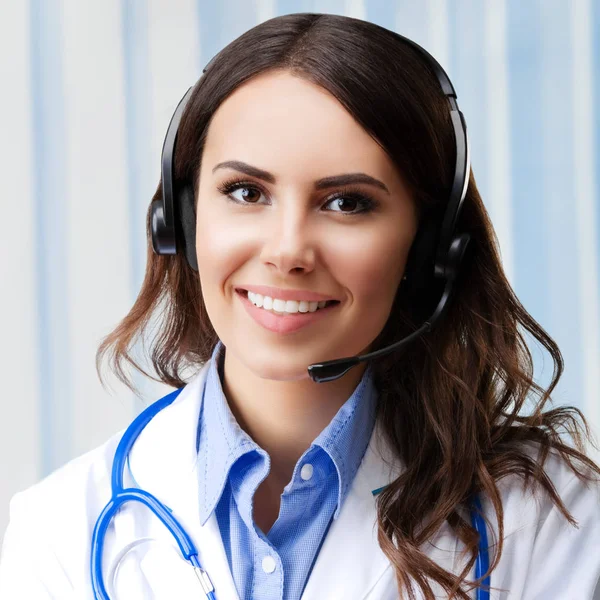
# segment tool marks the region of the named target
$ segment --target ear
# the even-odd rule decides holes
[[[193,270],[198,272],[196,252],[196,216],[193,185],[189,184],[184,186],[180,191],[178,195],[178,203],[180,215],[180,221],[183,235],[182,237],[185,255],[188,263]]]

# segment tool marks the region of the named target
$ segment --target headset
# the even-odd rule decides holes
[[[458,220],[467,190],[470,170],[470,153],[465,119],[458,107],[454,87],[441,65],[423,48],[411,40],[393,31],[386,30],[417,51],[432,68],[448,101],[456,146],[456,160],[452,185],[449,198],[442,219],[423,219],[409,253],[406,270],[410,275],[410,286],[419,290],[432,289],[426,282],[437,281],[443,289],[442,295],[430,317],[415,331],[394,344],[364,355],[344,358],[313,364],[308,367],[308,375],[316,382],[325,382],[337,379],[358,363],[381,357],[406,345],[431,329],[438,322],[448,305],[463,258],[471,237],[468,232],[458,232]],[[191,268],[198,272],[195,245],[195,214],[193,184],[187,184],[176,190],[174,184],[174,162],[178,128],[183,112],[197,84],[188,90],[178,105],[171,119],[163,145],[161,163],[162,197],[153,200],[150,214],[153,250],[158,254],[177,254],[178,244],[182,244],[187,261]],[[220,54],[216,54],[203,69],[204,74]],[[178,239],[177,230],[182,232],[182,238]]]

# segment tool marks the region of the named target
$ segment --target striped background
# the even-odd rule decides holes
[[[0,9],[0,132],[0,152],[2,225],[0,235],[0,313],[2,390],[0,428],[0,533],[6,527],[9,497],[73,457],[97,445],[128,422],[143,404],[118,384],[111,395],[100,386],[95,373],[94,354],[100,339],[128,312],[141,283],[145,259],[144,214],[159,177],[159,158],[164,132],[176,103],[216,52],[254,24],[280,14],[295,12],[330,12],[362,18],[396,30],[425,46],[445,67],[453,81],[469,126],[474,172],[498,233],[506,271],[524,305],[558,342],[566,358],[566,372],[555,397],[557,401],[582,407],[597,429],[600,425],[599,229],[600,103],[600,3],[589,0],[368,0],[220,0],[89,0],[3,0]],[[545,383],[551,373],[547,358],[536,352],[539,379]],[[164,389],[140,381],[147,401],[157,397]]]

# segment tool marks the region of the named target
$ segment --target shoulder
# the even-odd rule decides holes
[[[94,449],[70,461],[63,466],[57,469],[40,481],[15,495],[11,501],[11,520],[15,512],[26,510],[31,517],[37,514],[45,517],[49,512],[56,515],[68,512],[71,516],[78,507],[85,506],[91,500],[93,505],[95,497],[104,505],[109,496],[111,467],[115,451],[123,432],[121,431],[114,435],[101,445]]]
[[[10,503],[9,529],[16,535],[27,536],[29,531],[38,539],[50,540],[54,553],[63,554],[61,548],[62,544],[71,546],[63,549],[65,554],[72,555],[72,544],[80,537],[82,545],[86,544],[91,535],[96,518],[110,497],[110,484],[112,460],[122,433],[120,431],[100,446],[68,462],[37,483],[14,495]]]
[[[0,566],[0,596],[48,598],[72,598],[76,590],[85,589],[90,542],[96,518],[110,497],[110,480],[112,459],[122,433],[118,433],[100,446],[72,460],[39,482],[14,496],[11,501],[9,524],[4,536]]]
[[[536,444],[530,444],[525,448],[531,459],[541,465],[549,481],[569,512],[573,510],[580,515],[582,509],[588,509],[592,517],[600,518],[600,482],[598,476],[582,463],[575,462],[576,466],[588,477],[581,477],[575,472],[570,464],[555,450],[550,450],[542,465],[540,457],[540,447]],[[539,525],[554,510],[559,510],[546,490],[531,478],[527,486],[522,475],[513,475],[502,478],[498,483],[505,511],[519,506],[523,508],[530,506],[536,513],[539,518]]]
[[[600,554],[597,549],[600,536],[600,484],[596,475],[586,467],[580,467],[590,479],[581,478],[557,452],[551,450],[542,466],[554,489],[575,522],[570,522],[542,486],[533,482],[526,487],[522,476],[509,475],[498,482],[503,511],[503,549],[500,563],[492,578],[500,586],[505,586],[514,591],[521,590],[523,597],[592,598],[600,576]],[[488,500],[486,510],[497,541],[499,532],[492,507]],[[539,447],[532,445],[527,450],[533,459],[539,462]]]

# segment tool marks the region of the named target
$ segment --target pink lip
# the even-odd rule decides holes
[[[314,292],[303,290],[282,289],[268,286],[258,285],[242,285],[236,286],[236,290],[242,290],[249,291],[273,298],[284,300],[294,300],[299,301],[303,300],[310,301],[319,301],[336,300],[336,298]]]
[[[284,334],[288,334],[296,331],[315,322],[328,315],[330,311],[335,309],[338,305],[337,303],[317,310],[313,312],[284,315],[279,315],[271,311],[256,307],[247,297],[245,293],[237,291],[237,294],[249,315],[260,325],[266,329],[276,333]]]

